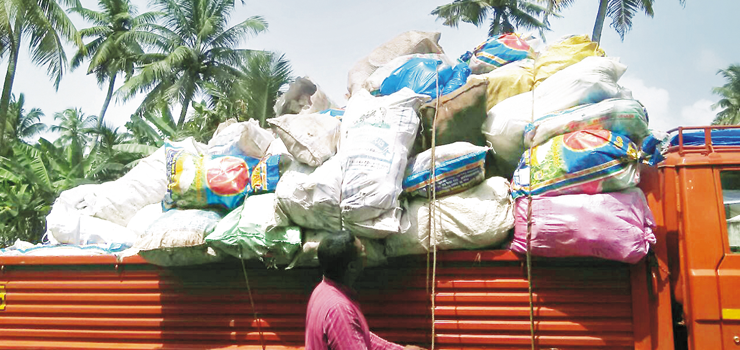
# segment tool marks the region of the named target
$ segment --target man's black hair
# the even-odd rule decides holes
[[[350,262],[355,261],[359,255],[355,243],[355,236],[348,231],[340,231],[323,238],[318,247],[318,259],[324,276],[334,281],[343,282],[344,276]]]

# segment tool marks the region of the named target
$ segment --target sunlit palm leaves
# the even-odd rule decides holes
[[[188,108],[195,97],[205,92],[206,83],[226,84],[240,74],[236,68],[251,51],[233,48],[249,36],[259,34],[267,29],[267,22],[259,16],[251,17],[231,27],[227,27],[228,20],[234,5],[233,1],[225,0],[154,0],[155,8],[163,13],[163,25],[151,25],[152,33],[149,38],[159,49],[161,53],[146,54],[142,57],[147,64],[119,90],[120,97],[126,100],[141,92],[149,92],[139,112],[162,100],[180,103],[181,109],[176,126],[182,127],[185,122]]]
[[[71,41],[81,45],[82,42],[73,24],[61,6],[76,6],[80,4],[75,0],[51,0],[0,0],[0,41],[3,50],[9,54],[7,72],[0,101],[0,153],[4,151],[4,141],[6,121],[19,53],[24,43],[22,39],[28,41],[32,62],[38,65],[46,66],[48,75],[54,80],[54,86],[58,88],[67,64],[67,60],[63,45],[64,41]]]
[[[504,33],[513,32],[519,28],[528,29],[540,28],[546,26],[536,18],[546,12],[546,8],[529,1],[517,0],[456,0],[451,3],[437,7],[431,14],[442,20],[444,25],[456,27],[462,22],[470,23],[480,27],[487,19],[491,18],[488,35],[493,36]]]
[[[722,97],[717,103],[712,106],[713,109],[721,109],[717,114],[712,124],[731,125],[735,125],[740,124],[740,65],[731,65],[726,69],[720,69],[717,73],[726,79],[727,83],[720,87],[713,88],[713,93]]]

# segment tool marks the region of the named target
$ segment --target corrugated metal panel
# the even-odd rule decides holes
[[[286,271],[266,270],[258,265],[250,265],[249,276],[259,321],[254,320],[240,265],[236,262],[178,269],[166,269],[144,264],[36,265],[31,260],[8,266],[8,260],[0,260],[4,266],[0,279],[6,290],[6,309],[0,312],[0,349],[258,349],[260,342],[259,325],[269,349],[298,348],[302,347],[306,303],[312,289],[320,279],[319,271],[312,269]],[[437,272],[435,322],[437,347],[445,349],[482,348],[511,349],[529,349],[529,303],[525,270],[518,258],[509,253],[486,252],[482,255],[466,252],[441,254]],[[629,268],[625,265],[607,262],[542,260],[536,262],[533,277],[537,342],[539,349],[635,349]],[[358,283],[363,310],[373,331],[390,340],[428,346],[431,338],[431,301],[426,291],[426,271],[424,259],[416,258],[394,260],[384,268],[368,269]]]

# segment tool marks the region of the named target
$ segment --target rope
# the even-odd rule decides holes
[[[531,252],[532,216],[532,194],[533,172],[532,164],[533,152],[532,153],[533,147],[530,143],[528,158],[529,176],[529,188],[527,197],[528,201],[527,214],[527,225],[526,248],[526,257],[529,305],[530,331],[530,336],[531,350],[535,350],[535,337],[534,314],[533,289],[531,265]],[[535,70],[537,57],[535,57],[533,68],[533,79],[530,122],[534,122],[535,88],[536,90],[535,82],[536,74]]]
[[[257,325],[260,338],[260,342],[263,350],[266,350],[266,347],[263,332],[261,326],[261,322],[258,317],[254,302],[252,295],[247,273],[244,261],[242,257],[242,247],[240,246],[239,252],[239,256],[247,288],[249,298],[254,317],[254,320]]]
[[[429,215],[430,219],[429,228],[429,233],[430,249],[433,255],[432,271],[431,290],[431,321],[432,325],[431,336],[431,346],[430,350],[434,350],[435,346],[436,330],[435,320],[436,298],[436,272],[437,258],[436,235],[436,157],[435,153],[436,145],[436,124],[440,101],[439,76],[439,63],[436,68],[436,85],[437,91],[435,112],[432,123],[431,158],[430,180],[431,196],[429,204]],[[428,249],[427,256],[427,266],[429,265],[428,261],[429,253]],[[430,282],[427,279],[427,284]]]

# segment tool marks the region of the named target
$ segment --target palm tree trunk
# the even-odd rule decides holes
[[[5,130],[11,95],[20,47],[21,35],[21,21],[17,18],[14,25],[14,30],[10,45],[10,57],[3,87],[2,96],[0,99],[0,154],[5,154],[4,139]]]
[[[100,131],[103,124],[103,120],[113,94],[116,77],[116,73],[111,73],[109,77],[109,85],[107,93],[106,98],[100,112],[98,117],[96,130]],[[93,139],[92,148],[90,149],[95,149],[99,139],[100,135],[96,135],[97,136]]]
[[[177,125],[178,129],[181,129],[184,124],[187,113],[187,112],[191,99],[190,97],[186,97],[186,99],[183,104],[182,107]]]
[[[501,18],[501,13],[497,11],[494,20],[493,25],[490,29],[489,33],[489,37],[492,37],[498,35],[500,30],[501,22],[500,24]]]
[[[592,36],[592,41],[600,43],[600,39],[606,14],[608,3],[609,0],[600,0],[598,12]]]

